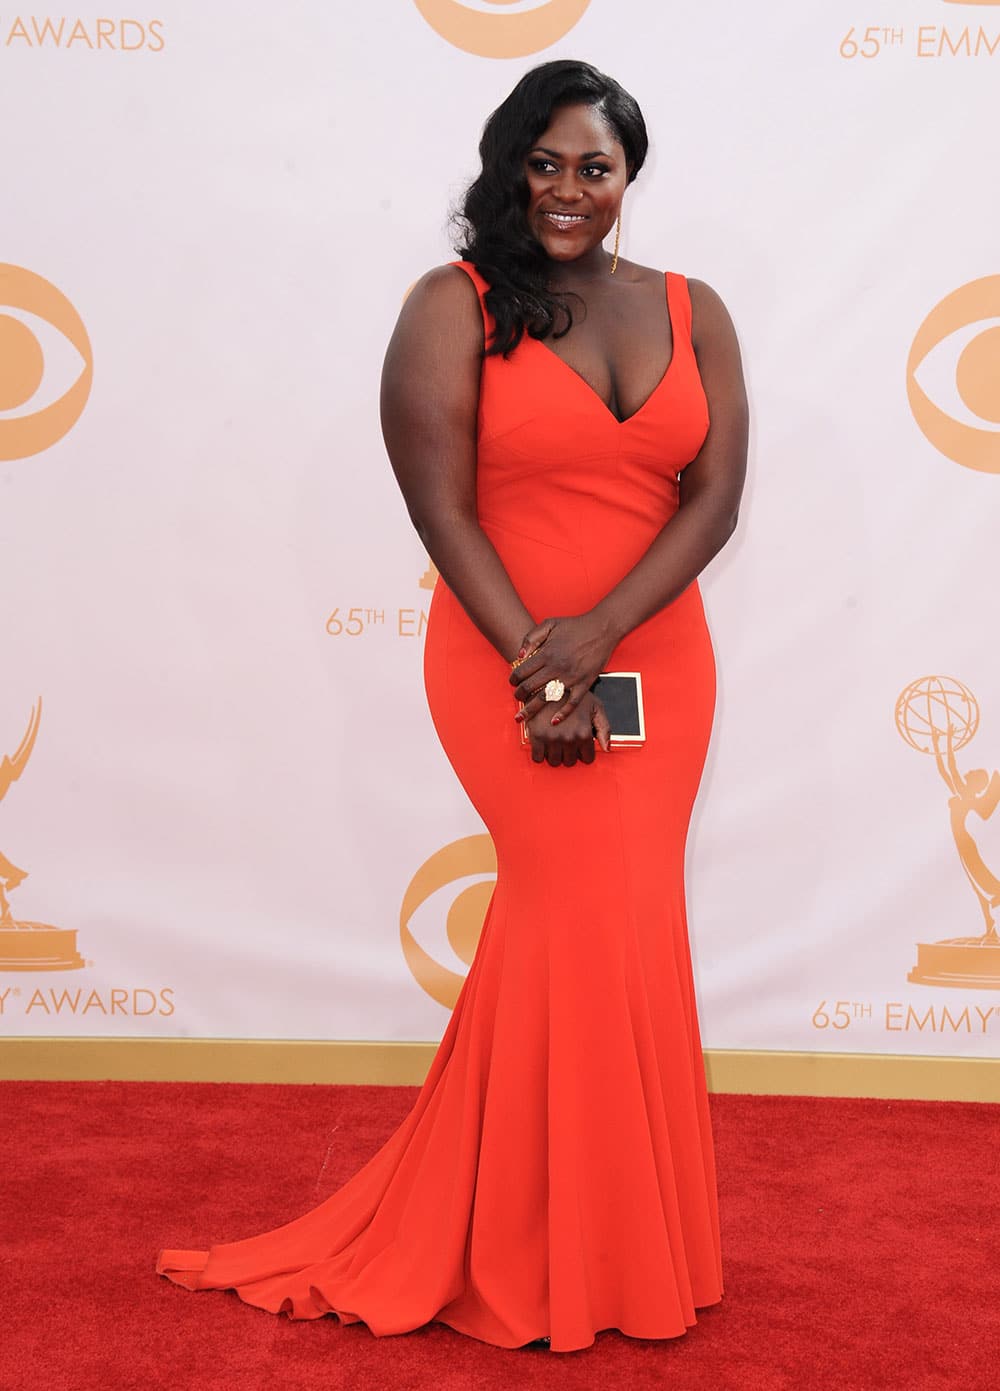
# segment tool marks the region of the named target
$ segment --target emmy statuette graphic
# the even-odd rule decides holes
[[[75,929],[62,929],[47,924],[15,920],[7,893],[16,889],[27,876],[27,872],[16,865],[0,851],[0,971],[32,971],[77,969],[85,964],[77,950]],[[0,758],[0,803],[28,764],[38,732],[41,712],[41,697],[33,708],[26,732],[14,754]]]
[[[962,775],[955,755],[972,740],[979,726],[979,704],[969,688],[955,678],[931,676],[915,680],[899,695],[895,713],[897,729],[906,742],[919,752],[933,755],[939,773],[949,793],[948,804],[951,829],[962,868],[979,905],[984,930],[981,936],[955,937],[931,943],[918,943],[918,963],[908,974],[908,981],[930,985],[1000,990],[1000,935],[997,930],[996,911],[1000,906],[1000,879],[986,864],[969,822],[973,816],[988,822],[1000,802],[1000,772],[977,768]]]

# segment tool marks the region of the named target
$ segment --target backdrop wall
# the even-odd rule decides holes
[[[651,160],[626,200],[623,254],[709,281],[727,301],[743,343],[755,423],[750,478],[739,532],[702,580],[721,672],[718,722],[689,847],[690,910],[705,1044],[716,1048],[1000,1055],[1000,946],[985,942],[1000,894],[1000,666],[996,630],[996,520],[1000,498],[1000,269],[993,156],[1000,109],[1000,3],[653,4],[651,0],[380,0],[379,5],[168,0],[153,18],[138,12],[0,12],[0,117],[5,136],[0,244],[0,1030],[11,1036],[437,1040],[473,947],[492,868],[490,847],[434,737],[421,686],[422,630],[433,578],[386,463],[376,417],[380,360],[406,288],[428,267],[451,258],[447,212],[474,171],[480,123],[532,63],[556,56],[582,56],[617,76],[641,101],[653,139]]]

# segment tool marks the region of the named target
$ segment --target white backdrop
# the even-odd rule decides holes
[[[400,911],[410,880],[441,847],[483,833],[437,744],[425,707],[420,670],[427,558],[409,525],[379,438],[376,395],[382,354],[405,290],[427,267],[452,258],[446,215],[475,169],[480,124],[525,70],[545,57],[580,56],[618,77],[641,102],[652,134],[652,157],[626,200],[624,255],[709,281],[727,301],[743,343],[754,421],[750,480],[738,534],[702,580],[721,673],[716,731],[689,845],[690,909],[704,1040],[710,1047],[1000,1055],[1000,949],[970,948],[971,984],[941,985],[956,950],[924,953],[924,982],[908,980],[920,944],[982,934],[1000,855],[1000,658],[996,636],[996,522],[1000,488],[1000,276],[995,134],[1000,118],[1000,3],[690,4],[611,0],[415,0],[271,6],[167,0],[154,20],[0,12],[0,119],[6,135],[0,201],[0,880],[10,911],[0,930],[0,1028],[5,1034],[436,1040],[448,1013],[411,972],[400,941]],[[457,854],[459,877],[436,887],[405,924],[433,960],[462,973],[445,921],[455,894],[488,871]],[[968,744],[938,770],[922,715]],[[899,694],[929,676],[945,680],[908,704],[909,745],[893,720]]]

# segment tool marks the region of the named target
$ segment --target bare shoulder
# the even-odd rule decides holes
[[[453,264],[432,268],[417,280],[406,296],[385,353],[382,375],[382,404],[384,421],[404,418],[409,421],[424,420],[428,409],[442,419],[456,415],[467,422],[475,419],[483,355],[483,321],[477,288],[466,272]]]
[[[417,280],[406,295],[399,319],[400,326],[415,328],[419,322],[425,330],[435,333],[445,330],[458,334],[463,338],[470,332],[481,337],[482,318],[477,288],[468,274],[457,265],[447,264],[432,268]]]
[[[709,348],[721,342],[728,343],[735,340],[735,331],[730,314],[720,295],[707,283],[698,279],[687,279],[692,311],[692,341],[696,349]]]

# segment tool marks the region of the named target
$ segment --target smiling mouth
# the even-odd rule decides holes
[[[541,215],[558,227],[564,228],[576,225],[587,219],[586,215],[563,213],[547,210],[541,213]]]

